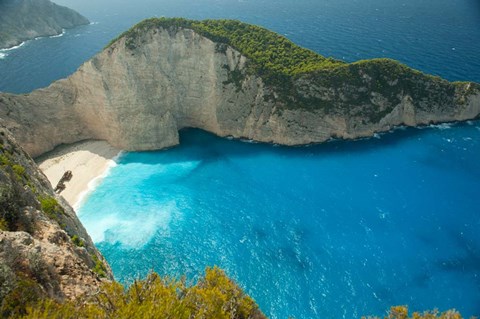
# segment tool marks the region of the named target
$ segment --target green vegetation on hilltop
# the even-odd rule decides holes
[[[13,303],[17,307],[11,313],[11,317],[22,318],[50,319],[111,318],[140,318],[144,319],[153,318],[183,318],[248,319],[256,319],[265,318],[254,301],[244,293],[238,285],[226,276],[224,272],[218,268],[207,268],[205,276],[199,279],[195,285],[187,285],[184,279],[178,281],[162,278],[153,272],[146,279],[134,282],[127,290],[120,283],[106,283],[96,295],[62,303],[57,302],[51,299],[41,299],[33,295],[27,295],[31,300],[26,300],[26,304]],[[20,295],[15,295],[20,299]]]
[[[150,18],[139,23],[112,41],[107,47],[125,36],[127,48],[134,49],[136,45],[136,39],[147,30],[154,28],[185,28],[190,29],[208,38],[217,43],[217,50],[221,51],[227,48],[221,44],[231,46],[250,59],[249,69],[256,74],[268,78],[280,75],[291,76],[341,65],[345,63],[336,60],[324,57],[310,50],[298,46],[283,36],[261,27],[234,20],[208,20],[198,21],[179,18]]]

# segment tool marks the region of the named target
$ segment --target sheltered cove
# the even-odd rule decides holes
[[[85,292],[96,290],[104,278],[111,279],[113,275],[68,204],[56,195],[21,147],[32,156],[39,156],[62,144],[70,144],[89,139],[105,140],[117,149],[134,150],[160,149],[178,144],[178,130],[189,127],[201,128],[219,135],[287,145],[300,145],[325,141],[334,138],[351,139],[372,136],[400,125],[413,126],[435,123],[476,119],[480,112],[480,88],[478,84],[464,82],[450,83],[439,78],[426,75],[391,60],[383,59],[363,61],[349,64],[322,57],[308,50],[302,49],[280,36],[267,30],[235,21],[221,20],[193,21],[181,19],[148,19],[122,35],[70,77],[56,82],[47,88],[23,95],[0,94],[0,124],[11,131],[20,145],[16,144],[8,131],[2,131],[2,155],[6,153],[0,176],[10,184],[13,198],[29,205],[29,211],[43,227],[34,237],[27,232],[17,234],[16,230],[32,226],[15,221],[15,230],[2,237],[14,243],[19,250],[28,254],[30,242],[47,250],[46,259],[54,264],[58,273],[71,272],[76,274],[74,280],[63,278],[50,294],[62,298],[72,299]],[[57,254],[59,243],[67,250],[60,263],[47,259]],[[278,62],[267,64],[274,56],[279,56]],[[260,55],[249,47],[261,48]]]

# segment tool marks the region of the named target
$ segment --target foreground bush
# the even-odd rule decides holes
[[[388,316],[384,317],[386,319],[463,319],[459,312],[453,310],[449,310],[441,313],[437,310],[431,311],[422,312],[424,313],[414,312],[410,317],[409,315],[408,306],[395,306],[390,309]],[[380,319],[380,317],[363,317],[363,319]],[[473,317],[470,319],[474,319]]]
[[[23,298],[29,301],[19,314],[18,310],[11,318],[60,319],[136,319],[162,318],[183,319],[201,318],[206,319],[265,319],[266,317],[259,309],[256,303],[248,296],[242,290],[237,284],[227,277],[221,269],[215,267],[206,269],[205,276],[199,279],[195,285],[187,285],[185,279],[175,280],[163,278],[155,273],[150,274],[145,280],[135,281],[129,288],[125,288],[120,284],[115,282],[106,284],[95,295],[61,303],[50,299],[41,299]],[[463,319],[459,312],[451,310],[441,313],[437,310],[420,313],[416,311],[409,316],[408,306],[396,306],[391,308],[388,314],[382,319]],[[381,319],[381,317],[374,317],[368,316],[361,319]],[[21,296],[16,296],[17,300],[23,299]],[[23,296],[29,290],[21,292]]]
[[[204,277],[198,280],[194,286],[188,286],[184,280],[176,281],[163,278],[154,273],[150,275],[144,280],[135,282],[127,289],[118,283],[108,283],[95,295],[74,301],[59,303],[50,299],[38,301],[26,307],[26,314],[21,318],[53,319],[102,318],[228,318],[248,319],[266,318],[252,299],[243,293],[243,291],[218,268],[208,268]]]

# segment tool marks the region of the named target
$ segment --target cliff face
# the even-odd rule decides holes
[[[50,297],[57,300],[72,299],[81,295],[95,292],[103,281],[113,279],[110,268],[102,256],[96,249],[72,208],[60,198],[56,196],[46,178],[33,161],[17,143],[6,129],[0,127],[0,313],[4,316],[11,314],[19,302],[31,301],[36,298]]]
[[[69,28],[90,23],[87,19],[76,12],[68,8],[54,4],[48,0],[2,0],[0,3],[0,48],[7,48],[17,45],[26,40],[33,39],[40,36],[49,36],[61,34],[63,29]]]
[[[187,127],[201,128],[219,135],[290,145],[314,143],[334,138],[348,139],[369,136],[399,125],[413,126],[438,122],[467,120],[477,117],[480,112],[480,86],[474,83],[452,83],[420,73],[390,60],[374,60],[342,65],[336,68],[311,72],[290,77],[283,84],[272,84],[249,69],[250,59],[232,47],[216,42],[188,28],[158,26],[140,30],[135,37],[123,36],[83,66],[69,78],[55,82],[50,87],[19,96],[6,94],[0,95],[0,118],[30,155],[37,156],[63,143],[70,143],[85,139],[104,139],[117,148],[128,150],[146,150],[162,148],[178,144],[178,130]]]

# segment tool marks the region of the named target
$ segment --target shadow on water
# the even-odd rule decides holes
[[[450,231],[450,238],[456,243],[457,249],[458,254],[456,256],[446,259],[438,261],[439,268],[445,271],[451,271],[463,273],[480,273],[480,245],[473,240],[471,240],[461,233],[459,232]],[[480,277],[478,280],[480,281]]]
[[[430,283],[432,279],[432,275],[429,269],[426,268],[428,267],[424,267],[424,269],[422,269],[422,271],[415,275],[412,280],[416,287],[427,288]]]
[[[363,153],[375,152],[379,149],[387,147],[394,147],[407,141],[412,139],[419,138],[429,133],[437,128],[431,127],[424,127],[420,128],[402,128],[382,134],[380,138],[369,138],[354,140],[334,140],[318,144],[291,147],[271,144],[225,138],[218,137],[211,133],[198,129],[189,128],[180,131],[180,145],[167,150],[144,152],[142,153],[149,153],[153,156],[159,153],[166,151],[176,153],[175,156],[164,157],[160,159],[155,163],[169,164],[180,161],[198,161],[205,162],[204,164],[222,159],[226,159],[225,154],[232,158],[236,157],[249,156],[252,154],[269,154],[286,155],[290,157],[303,157],[307,154],[325,157],[346,154],[353,155]],[[135,162],[145,164],[149,164],[148,159],[152,157],[135,157],[135,159],[129,158],[129,162]],[[456,127],[469,126],[466,123],[457,123],[451,125]]]
[[[480,244],[474,240],[470,239],[460,231],[448,230],[448,236],[455,245],[455,250],[456,254],[452,256],[446,256],[446,258],[440,258],[433,262],[432,265],[441,271],[448,272],[454,272],[466,275],[468,276],[473,274],[478,284],[478,288],[480,292],[480,276],[476,276],[476,274],[480,274]],[[413,283],[418,286],[424,286],[428,284],[432,277],[431,268],[426,264],[420,273],[419,271],[412,279]],[[422,243],[434,250],[438,250],[442,245],[433,237],[417,234],[417,239]]]
[[[434,168],[444,172],[446,171],[458,173],[461,173],[473,179],[480,180],[480,172],[478,162],[478,158],[473,156],[467,156],[472,153],[464,152],[468,149],[463,148],[461,141],[459,144],[455,143],[452,144],[448,143],[447,144],[436,141],[429,144],[430,151],[426,153],[422,157],[418,159],[418,163],[419,163],[429,168]],[[448,150],[448,156],[437,156],[441,154]]]

